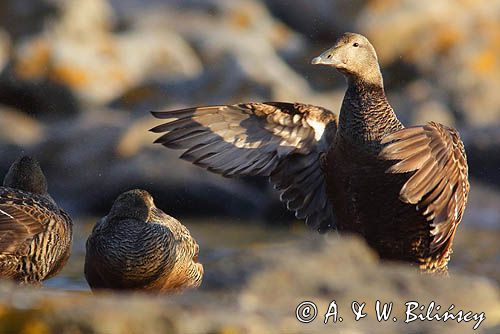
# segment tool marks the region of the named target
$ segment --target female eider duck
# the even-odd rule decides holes
[[[46,179],[37,161],[30,157],[25,156],[17,159],[10,168],[0,189],[0,278],[12,279],[23,284],[37,284],[59,273],[69,258],[72,241],[72,222],[69,216],[61,209],[57,205],[47,192],[47,184]]]
[[[91,289],[142,290],[166,293],[179,291],[184,288],[195,288],[201,284],[203,273],[203,266],[197,261],[199,249],[198,245],[184,225],[155,206],[152,196],[145,190],[131,190],[120,195],[115,201],[108,215],[101,219],[95,226],[86,243],[85,272],[86,279]]]
[[[405,128],[396,116],[385,95],[382,77],[375,49],[363,35],[346,33],[336,41],[334,46],[312,60],[312,64],[326,65],[335,68],[346,78],[348,85],[338,119],[333,112],[320,107],[296,103],[271,102],[201,107],[153,113],[155,117],[168,121],[150,130],[156,133],[166,133],[155,141],[167,147],[186,150],[180,157],[213,172],[228,176],[255,175],[268,176],[281,193],[281,200],[311,227],[323,232],[332,228],[361,234],[382,258],[416,263],[422,270],[429,272],[446,272],[455,231],[462,218],[469,190],[467,163],[463,144],[456,130],[435,122],[424,125]]]

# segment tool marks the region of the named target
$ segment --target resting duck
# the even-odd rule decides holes
[[[101,219],[95,226],[86,243],[85,276],[88,283],[92,289],[139,290],[152,291],[165,293],[179,291],[184,288],[197,287],[201,284],[203,273],[203,266],[197,261],[199,248],[197,243],[192,237],[186,227],[174,218],[155,207],[152,196],[145,190],[131,190],[120,195],[115,201],[108,215]]]
[[[66,263],[70,255],[72,240],[72,222],[69,216],[61,209],[57,205],[47,192],[47,181],[37,161],[30,157],[24,156],[19,158],[13,163],[4,179],[3,185],[0,189],[0,278],[11,279],[23,284],[39,284],[44,280],[54,276],[59,273]]]
[[[154,116],[167,121],[151,130],[156,133],[165,133],[155,141],[169,148],[186,150],[180,157],[213,172],[228,176],[256,175],[269,176],[271,181],[281,193],[281,200],[311,227],[321,232],[336,228],[340,231],[360,233],[383,259],[406,261],[417,264],[424,272],[446,272],[455,231],[462,218],[469,190],[467,163],[463,144],[456,130],[435,122],[406,128],[399,121],[384,92],[383,81],[375,50],[366,37],[353,33],[346,33],[336,41],[334,46],[312,60],[312,64],[324,65],[336,68],[347,80],[347,88],[339,115],[320,107],[298,103],[271,102],[199,107],[171,111],[153,112]]]

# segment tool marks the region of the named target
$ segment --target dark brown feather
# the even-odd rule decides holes
[[[197,260],[199,247],[185,226],[175,219],[154,206],[153,200],[148,192],[141,190],[132,190],[121,195],[115,202],[109,214],[96,224],[86,243],[85,274],[87,281],[92,289],[141,290],[168,293],[191,287],[198,287],[201,283],[203,272],[203,267]]]
[[[157,133],[166,133],[156,141],[168,147],[186,150],[182,157],[209,170],[226,176],[253,175],[269,176],[289,209],[295,211],[297,217],[306,219],[307,224],[321,231],[332,229],[334,220],[339,230],[361,234],[382,258],[416,263],[423,270],[434,272],[446,272],[453,238],[456,228],[462,217],[468,195],[467,166],[463,145],[456,131],[436,123],[405,129],[387,100],[375,50],[365,37],[355,33],[346,33],[328,50],[313,60],[313,64],[333,66],[347,78],[348,86],[338,118],[323,108],[308,105],[273,102],[204,107],[152,113],[156,117],[167,121],[151,130]]]
[[[71,219],[53,203],[50,197],[28,193],[20,190],[0,186],[0,262],[4,259],[10,259],[6,261],[15,267],[6,270],[0,276],[7,277],[26,283],[32,283],[36,284],[58,273],[63,267],[69,256],[71,243],[72,233]],[[43,240],[54,240],[54,235],[58,235],[59,243]],[[31,263],[28,265],[19,265],[22,263]]]
[[[28,198],[16,198],[19,204],[14,204],[12,200],[6,200],[0,196],[0,253],[7,254],[12,254],[25,255],[26,249],[25,244],[31,242],[34,236],[45,231],[46,227],[43,217],[44,214],[52,215],[50,211],[41,206],[39,206],[33,201]]]
[[[60,209],[47,192],[47,181],[39,164],[34,158],[27,156],[21,156],[12,164],[4,178],[3,185],[0,189],[0,277],[12,279],[21,283],[36,284],[55,275],[62,269],[69,257],[72,239],[72,222],[69,216]]]
[[[165,133],[155,141],[167,147],[186,150],[180,157],[213,172],[229,177],[253,175],[269,176],[275,187],[282,192],[282,199],[289,209],[296,212],[297,217],[306,219],[308,225],[319,230],[327,230],[333,226],[333,213],[327,197],[325,177],[320,168],[320,156],[328,152],[336,131],[337,118],[332,112],[316,106],[294,103],[266,102],[202,107],[162,112],[152,112],[155,117],[169,121],[150,130],[156,133]]]
[[[426,125],[407,128],[394,133],[386,138],[382,142],[390,142],[380,153],[381,157],[390,160],[399,159],[403,160],[388,168],[388,173],[395,173],[409,171],[416,171],[403,186],[400,192],[400,197],[404,202],[414,204],[428,217],[432,219],[432,231],[433,239],[431,245],[431,252],[435,252],[451,243],[450,237],[460,221],[466,204],[469,189],[467,164],[463,145],[456,130],[444,126],[435,122],[431,122]],[[426,140],[419,139],[424,149],[417,152],[405,143],[415,137],[424,138]],[[406,167],[401,168],[402,161]]]

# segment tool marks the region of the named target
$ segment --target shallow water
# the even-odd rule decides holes
[[[204,263],[205,277],[219,275],[221,259],[236,258],[241,251],[249,250],[266,245],[289,242],[303,238],[315,237],[315,233],[307,230],[302,222],[298,221],[293,223],[290,227],[272,227],[257,221],[223,220],[182,220],[189,229],[200,245],[200,262]],[[469,224],[465,221],[458,229],[454,245],[454,252],[449,266],[451,273],[457,272],[485,276],[500,284],[500,230],[489,228],[481,227],[482,224]],[[85,241],[90,232],[96,219],[75,219],[73,252],[68,263],[60,274],[46,282],[46,286],[68,290],[76,290],[85,291],[89,289],[84,277],[83,270],[85,251]],[[225,283],[230,284],[231,277],[237,277],[238,273],[233,273],[233,275],[223,276],[217,285],[223,287]],[[227,271],[234,271],[234,265],[228,265]],[[225,278],[229,282],[224,282]]]

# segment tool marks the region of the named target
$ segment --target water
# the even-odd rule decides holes
[[[237,261],[243,252],[267,245],[297,241],[302,238],[314,237],[316,232],[308,231],[301,221],[294,222],[290,227],[273,227],[258,221],[204,219],[206,220],[181,220],[189,229],[200,245],[200,260],[205,266],[206,288],[222,287],[226,284],[232,287],[239,274],[238,270],[242,269],[249,270],[248,268],[238,268],[233,264],[223,267],[225,262]],[[500,230],[488,228],[479,223],[465,221],[458,228],[454,244],[454,251],[450,265],[451,273],[461,273],[478,275],[486,277],[500,283]],[[90,232],[96,219],[75,219],[73,252],[66,266],[60,274],[46,282],[47,286],[60,289],[69,290],[88,291],[89,288],[85,280],[83,270],[85,251],[85,241]],[[242,261],[241,266],[247,266]]]

